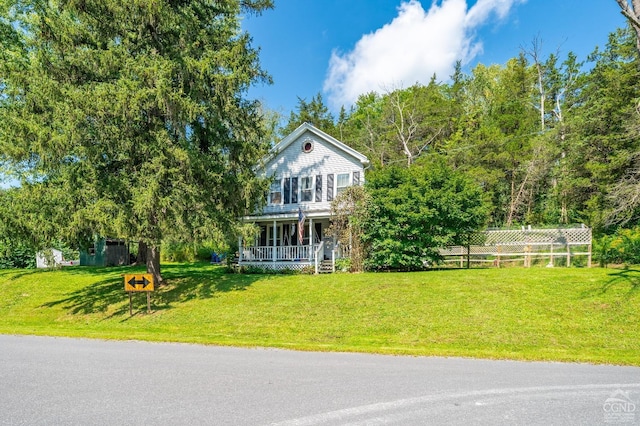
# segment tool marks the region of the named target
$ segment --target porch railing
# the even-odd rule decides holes
[[[260,247],[248,247],[244,249],[243,254],[243,260],[272,260],[273,256],[273,247],[267,246],[262,246]]]
[[[281,246],[275,247],[276,261],[313,261],[315,258],[315,254],[318,250],[319,244],[316,244],[311,247],[307,245],[303,246]],[[272,246],[255,246],[251,247],[245,247],[243,251],[242,261],[273,261],[274,247]]]

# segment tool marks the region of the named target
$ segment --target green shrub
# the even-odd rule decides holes
[[[351,259],[349,258],[340,258],[335,260],[335,266],[336,272],[350,272],[351,270]]]
[[[195,260],[195,249],[193,245],[180,243],[167,243],[162,245],[161,256],[162,260],[172,262],[191,262]]]
[[[25,244],[19,243],[13,243],[9,241],[0,241],[0,269],[13,269],[34,268],[36,267],[35,250]]]
[[[441,159],[433,157],[415,163],[409,168],[388,166],[369,173],[366,187],[371,196],[370,211],[364,229],[363,241],[370,246],[366,264],[367,268],[373,270],[423,270],[426,264],[434,264],[440,260],[439,249],[446,246],[464,244],[470,233],[480,229],[486,224],[488,211],[481,187],[469,177],[458,171],[452,169]]]
[[[306,265],[308,266],[304,266],[301,271],[299,271],[300,274],[307,275],[311,275],[315,274],[315,266],[311,265]],[[293,271],[293,273],[296,273],[296,271]]]
[[[629,229],[619,229],[612,235],[605,235],[599,238],[594,241],[594,256],[599,265],[605,267],[609,264],[640,264],[640,227],[636,227]]]
[[[181,243],[170,242],[162,244],[161,254],[162,260],[172,262],[191,262],[200,261],[205,262],[211,260],[212,253],[216,253],[219,255],[227,254],[229,250],[228,246],[221,244],[217,244],[212,242],[204,243],[197,245],[190,243]]]
[[[293,269],[286,268],[282,269],[276,269],[249,265],[240,267],[238,271],[241,273],[246,274],[274,275],[291,275],[301,273]],[[302,272],[304,273],[304,269]]]

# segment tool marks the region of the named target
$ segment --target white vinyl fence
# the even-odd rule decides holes
[[[590,268],[592,259],[592,230],[584,225],[569,228],[539,229],[528,227],[516,230],[510,229],[499,229],[491,230],[471,235],[468,246],[454,246],[441,249],[440,253],[447,263],[457,264],[461,267],[469,266],[473,263],[490,263],[498,267],[506,263],[520,263],[529,268],[533,263],[542,261],[547,266],[571,266],[573,259],[578,256],[586,257],[586,266]]]

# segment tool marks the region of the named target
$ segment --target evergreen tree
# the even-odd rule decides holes
[[[640,71],[637,64],[634,34],[628,29],[619,31],[610,35],[608,44],[603,51],[596,49],[589,59],[594,63],[593,68],[580,79],[580,90],[574,113],[568,121],[568,125],[572,130],[569,135],[570,148],[567,160],[572,172],[572,185],[574,195],[581,207],[581,215],[583,220],[597,227],[603,226],[609,213],[610,205],[607,195],[614,184],[620,180],[633,164],[633,154],[638,145],[638,138],[628,132],[636,114],[635,107],[640,95]]]
[[[334,119],[328,108],[324,103],[322,95],[318,92],[309,103],[305,99],[298,97],[297,112],[292,111],[287,124],[282,130],[282,136],[285,137],[301,125],[306,122],[312,125],[330,135],[336,137],[336,129]]]
[[[576,172],[574,182],[576,193],[584,204],[583,216],[591,223],[602,228],[611,224],[635,222],[638,218],[638,201],[636,195],[639,181],[638,168],[640,153],[640,114],[638,108],[640,97],[640,57],[636,47],[636,33],[629,27],[612,33],[606,46],[602,51],[598,49],[589,58],[595,63],[591,70],[583,77],[575,114],[570,124],[577,131],[572,140],[574,147],[570,160]]]
[[[108,0],[53,1],[39,0],[7,0],[0,3],[0,28],[3,47],[11,43],[0,59],[0,158],[13,172],[22,175],[22,191],[50,201],[59,208],[41,215],[42,220],[60,225],[59,232],[41,236],[43,240],[57,238],[61,232],[68,241],[86,240],[96,234],[143,241],[149,248],[147,268],[160,282],[159,249],[164,239],[196,240],[206,238],[215,229],[229,229],[237,216],[252,206],[263,188],[251,169],[265,152],[258,104],[244,98],[251,83],[270,79],[259,67],[257,51],[251,47],[251,37],[240,30],[239,13],[258,13],[271,6],[271,0],[175,1],[134,0],[127,2]],[[29,214],[43,213],[32,203],[33,210],[24,212],[23,226],[30,226],[33,234],[49,228],[29,218]]]

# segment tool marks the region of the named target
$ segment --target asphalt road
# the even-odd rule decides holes
[[[640,368],[575,364],[476,360],[453,358],[401,357],[338,353],[311,353],[264,349],[245,349],[177,344],[163,344],[0,335],[0,424],[5,425],[377,425],[477,424],[484,425],[573,425],[640,424]]]

